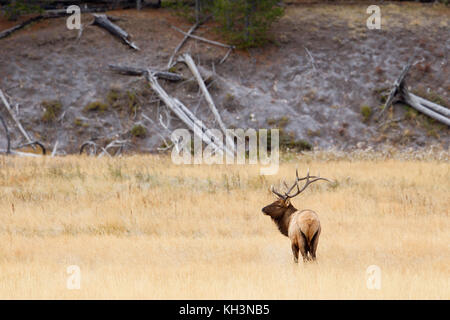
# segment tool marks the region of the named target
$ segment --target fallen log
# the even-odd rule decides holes
[[[23,127],[11,108],[5,96],[4,95],[2,90],[0,88],[0,99],[2,100],[5,107],[12,118],[16,123],[17,126],[21,132],[28,142],[28,143],[32,144],[34,142],[30,137]]]
[[[197,29],[200,24],[199,22],[198,22],[190,28],[188,32],[184,37],[180,43],[178,44],[170,58],[168,63],[167,65],[167,69],[171,68],[172,67],[174,58],[177,53],[182,47],[192,33]]]
[[[417,99],[420,104],[447,117],[448,118],[450,118],[450,109],[447,108],[427,100],[419,96],[409,93],[413,98]]]
[[[113,35],[117,37],[132,48],[136,50],[140,50],[139,49],[131,40],[130,42],[130,37],[128,33],[124,30],[115,24],[111,22],[105,14],[93,14],[94,18],[94,20],[93,24],[97,25],[105,29]]]
[[[215,41],[207,39],[202,37],[196,36],[192,34],[187,33],[180,29],[174,26],[172,26],[173,29],[183,34],[188,37],[214,45],[222,47],[231,49],[235,49],[235,46],[225,44]]]
[[[36,16],[26,20],[23,22],[13,27],[0,32],[0,39],[4,38],[34,22],[44,19],[47,19],[63,17],[69,15],[65,9],[58,9],[56,10],[50,10],[46,11],[42,14]],[[101,8],[93,8],[91,9],[85,8],[81,9],[81,13],[103,12],[107,9]]]
[[[106,147],[102,148],[101,147],[102,151],[98,156],[98,158],[100,158],[104,156],[102,155],[107,155],[110,157],[112,157],[110,153],[109,154],[108,149],[113,148],[118,148],[115,153],[114,156],[115,156],[119,155],[122,151],[126,144],[128,144],[128,140],[113,140],[113,141],[109,143]]]
[[[23,152],[12,150],[11,149],[10,154],[13,155],[25,157],[36,157],[34,158],[42,157],[42,155],[31,153]],[[0,153],[6,153],[6,150],[0,149]]]
[[[395,96],[399,95],[402,100],[413,108],[422,113],[440,122],[450,126],[450,111],[449,109],[427,100],[423,98],[410,93],[406,87],[405,78],[407,74],[413,63],[414,55],[413,55],[401,72],[400,76],[396,79],[384,106],[378,118],[381,118],[382,116],[389,108],[393,103]]]
[[[184,62],[189,68],[193,74],[196,79],[209,107],[213,114],[222,132],[226,135],[226,127],[219,113],[209,92],[205,85],[204,81],[192,58],[190,54],[186,53],[181,57],[180,61]],[[230,136],[227,142],[230,147],[234,150],[234,143]]]
[[[20,149],[28,146],[32,146],[34,148],[35,145],[40,147],[43,155],[46,155],[46,149],[44,145],[40,142],[36,140],[31,142],[22,144],[14,148],[15,149]]]
[[[219,63],[220,64],[224,63],[229,56],[230,54],[233,50],[234,49],[230,48],[225,55],[221,60]]]
[[[10,136],[8,128],[6,123],[1,115],[0,116],[0,121],[2,124],[4,128],[6,139],[7,141],[6,154],[10,154],[11,152],[10,140]]]
[[[51,152],[51,157],[54,157],[56,155],[59,142],[59,140],[57,140],[54,146],[52,153]]]
[[[400,92],[404,101],[409,105],[418,111],[438,121],[447,125],[448,126],[450,126],[450,118],[447,117],[426,107],[421,104],[419,98],[418,100],[416,96],[411,95],[406,89],[404,85],[403,84],[400,88]]]
[[[402,84],[413,62],[414,56],[408,61],[408,62],[406,66],[403,69],[399,77],[395,81],[384,106],[379,115],[378,118],[381,118],[387,110],[388,110],[392,103],[399,90],[400,85]]]
[[[109,65],[109,67],[111,70],[124,75],[137,76],[144,76],[147,72],[147,70],[142,68],[128,67],[127,66]],[[183,76],[179,74],[171,72],[161,71],[151,71],[157,78],[172,81],[180,81],[184,80]]]
[[[182,102],[175,98],[174,99],[175,103],[179,106],[182,111],[190,118],[192,122],[198,126],[201,130],[202,133],[206,135],[209,140],[207,141],[214,141],[214,144],[221,150],[225,150],[229,155],[233,154],[233,150],[232,149],[228,149],[226,145],[223,144],[223,138],[221,139],[217,136],[212,133],[204,124],[204,123],[197,118]]]
[[[207,144],[211,144],[216,147],[217,150],[222,153],[225,152],[229,154],[231,153],[219,142],[219,139],[210,139],[215,137],[211,135],[209,130],[205,130],[204,126],[199,126],[202,122],[197,119],[193,120],[189,117],[193,115],[191,112],[188,116],[180,107],[181,102],[170,97],[166,92],[159,84],[155,76],[149,70],[146,75],[147,78],[152,88],[171,111],[194,132],[194,135],[198,136],[201,140]],[[234,152],[230,154],[234,157]]]
[[[204,23],[211,18],[211,15],[210,15],[201,20],[200,22],[197,18],[197,23],[192,26],[179,44],[178,44],[170,58],[168,63],[167,65],[167,69],[168,69],[173,66],[174,63],[173,62],[175,56],[178,52],[183,46],[188,39],[198,27]]]
[[[33,22],[43,19],[44,17],[43,15],[39,15],[39,16],[34,17],[27,20],[13,27],[0,32],[0,39],[4,38],[8,36],[14,32],[21,29],[30,24]]]

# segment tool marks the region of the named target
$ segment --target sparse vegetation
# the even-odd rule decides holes
[[[95,101],[90,103],[85,106],[84,111],[89,112],[101,112],[101,113],[105,112],[108,108],[107,104],[104,103],[100,101]]]
[[[288,125],[289,121],[289,119],[287,116],[283,116],[279,118],[270,118],[266,120],[268,125],[273,127],[280,128],[284,128]]]
[[[367,105],[362,105],[360,109],[362,117],[364,122],[368,122],[372,114],[372,109],[371,107]]]
[[[136,92],[131,91],[127,91],[128,104],[128,108],[129,112],[133,114],[134,113],[137,111],[140,106],[137,97]]]
[[[435,92],[431,90],[426,90],[422,87],[417,88],[419,89],[413,90],[413,93],[425,99],[430,101],[448,108],[450,108],[450,105],[448,101],[444,98]]]
[[[134,91],[122,91],[116,88],[111,88],[107,94],[105,100],[110,107],[120,111],[124,111],[130,114],[135,114],[140,107],[138,96],[140,94],[145,94],[145,91],[140,92]]]
[[[278,118],[271,118],[267,119],[267,124],[274,129],[279,129],[279,141],[280,149],[284,151],[299,152],[307,150],[312,150],[313,148],[311,144],[305,140],[301,139],[295,139],[295,132],[286,132],[285,128],[289,122],[289,118],[286,116]],[[268,133],[268,146],[272,145],[271,144],[271,135],[269,130]]]
[[[406,110],[405,115],[405,119],[410,120],[415,120],[419,114],[418,111],[410,107],[405,105],[404,107]]]
[[[60,113],[61,113],[62,109],[62,104],[60,101],[56,100],[51,100],[53,101],[43,101],[42,104],[43,109],[44,107],[44,112],[41,119],[45,122],[53,122]]]
[[[310,137],[318,137],[322,134],[321,133],[320,129],[314,130],[308,129],[307,131],[307,135]]]
[[[137,124],[138,125],[134,125],[130,131],[131,135],[135,137],[141,138],[145,137],[146,133],[146,130],[144,126]]]
[[[121,93],[119,90],[120,89],[111,89],[107,94],[106,98],[106,102],[113,108],[118,108],[120,107],[120,103]]]
[[[78,118],[75,118],[74,121],[74,125],[78,127],[84,127],[84,128],[89,126],[87,122],[86,124],[82,119]]]

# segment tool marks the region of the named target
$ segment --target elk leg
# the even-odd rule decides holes
[[[311,243],[311,249],[310,253],[313,261],[317,260],[316,259],[316,252],[318,244],[319,239],[320,229],[318,230],[314,236]]]
[[[300,246],[300,252],[302,255],[304,263],[305,262],[307,262],[308,258],[308,254],[304,245],[302,246]]]
[[[297,245],[293,243],[292,244],[291,246],[294,257],[294,262],[297,263],[298,263],[298,257],[299,249]]]

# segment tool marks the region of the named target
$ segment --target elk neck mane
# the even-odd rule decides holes
[[[291,204],[289,206],[281,217],[277,218],[272,218],[272,219],[277,226],[279,230],[283,235],[288,236],[288,229],[292,214],[298,210]]]

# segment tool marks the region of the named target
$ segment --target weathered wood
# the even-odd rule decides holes
[[[221,60],[219,63],[220,64],[224,63],[231,53],[233,49],[231,48],[230,48],[225,55]]]
[[[37,158],[42,157],[42,155],[31,153],[16,151],[15,150],[11,150],[10,154],[13,155],[24,157],[32,157]],[[0,153],[6,153],[6,150],[0,149]]]
[[[7,142],[6,154],[10,154],[11,153],[10,136],[8,128],[6,123],[2,116],[0,114],[0,121],[2,124],[4,128],[6,138]]]
[[[193,74],[196,79],[209,107],[213,114],[222,132],[226,135],[226,127],[220,115],[208,90],[205,85],[204,81],[197,67],[190,54],[187,53],[181,56],[180,62],[181,61],[185,62]],[[234,143],[230,136],[228,137],[230,141],[227,141],[229,146],[234,150]]]
[[[46,155],[46,149],[44,145],[40,142],[36,140],[31,142],[22,144],[14,148],[15,149],[20,149],[28,146],[32,146],[34,149],[34,146],[39,146],[41,148],[43,156],[44,155]]]
[[[109,65],[109,68],[113,71],[117,72],[124,75],[137,76],[143,76],[147,73],[147,69],[133,67],[123,66],[113,65]],[[157,78],[172,81],[179,81],[184,80],[183,76],[179,74],[171,72],[161,71],[157,71],[151,70],[151,71]]]
[[[52,157],[54,157],[56,154],[59,142],[59,140],[57,140],[52,151],[51,156]]]
[[[418,111],[438,121],[447,125],[448,126],[450,126],[450,119],[445,116],[430,109],[422,105],[419,100],[414,96],[410,94],[404,85],[400,86],[400,90],[402,97],[406,103]]]
[[[55,10],[48,10],[41,14],[26,20],[23,22],[13,27],[0,32],[0,39],[4,38],[34,22],[44,19],[47,19],[63,17],[69,15],[65,9],[57,9]],[[103,8],[81,8],[81,13],[105,12],[105,9]]]
[[[222,47],[227,48],[235,49],[235,46],[233,46],[225,44],[215,41],[211,40],[201,37],[193,35],[194,34],[189,34],[178,28],[174,26],[172,26],[173,29],[183,34],[188,37],[214,45]]]
[[[131,40],[130,42],[130,37],[128,33],[124,30],[115,24],[111,22],[105,14],[93,14],[94,18],[95,18],[93,24],[97,25],[105,29],[113,35],[117,37],[132,48],[136,50],[140,50],[139,49]]]
[[[203,127],[199,127],[200,121],[194,117],[196,119],[194,120],[190,118],[194,115],[190,112],[189,116],[180,108],[181,102],[170,97],[167,93],[159,84],[155,76],[149,70],[146,75],[149,82],[152,88],[171,111],[184,123],[194,132],[194,135],[198,136],[201,140],[207,144],[211,144],[217,148],[221,153],[225,152],[230,153],[222,144],[222,148],[217,141],[212,141],[211,135],[207,136],[209,131]]]
[[[91,155],[96,155],[97,151],[97,144],[95,142],[91,141],[86,141],[81,145],[79,153],[81,155],[85,149],[89,146],[91,146],[93,148],[93,152],[91,152]]]
[[[109,143],[106,147],[102,148],[104,147],[100,148],[103,150],[98,156],[98,158],[104,157],[102,156],[104,155],[108,155],[109,157],[113,157],[112,156],[108,151],[108,149],[113,148],[120,148],[115,152],[114,156],[119,155],[121,152],[123,148],[128,142],[128,140],[113,140],[113,141]]]
[[[13,27],[0,32],[0,39],[4,38],[8,36],[14,32],[19,30],[32,23],[33,22],[43,19],[44,17],[43,15],[39,15],[39,16],[34,17],[27,20]]]
[[[2,90],[0,88],[0,99],[2,100],[5,107],[12,118],[15,122],[17,126],[21,132],[28,142],[29,143],[33,143],[33,141],[23,127],[13,111],[10,106],[5,96],[4,95]]]
[[[182,47],[192,33],[197,29],[200,24],[200,22],[198,22],[192,26],[179,44],[178,44],[170,58],[168,63],[167,65],[167,69],[171,68],[173,64],[173,61],[175,56]]]
[[[202,130],[200,131],[207,136],[207,138],[214,142],[214,146],[215,145],[221,150],[225,150],[228,154],[233,154],[233,150],[226,148],[226,145],[223,144],[223,136],[222,139],[212,133],[204,124],[204,123],[197,118],[182,102],[175,98],[172,98],[175,102],[180,108],[192,121],[195,124]]]
[[[381,118],[391,105],[394,99],[394,98],[398,92],[400,86],[403,82],[413,62],[414,56],[408,61],[408,62],[406,66],[403,69],[400,75],[396,80],[394,83],[387,100],[385,104],[378,117],[379,118]]]
[[[410,94],[413,98],[417,99],[420,104],[447,117],[448,118],[450,118],[450,109],[447,108],[434,103],[414,94],[410,93]]]

